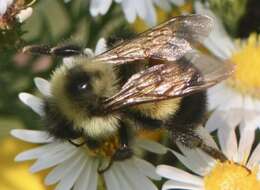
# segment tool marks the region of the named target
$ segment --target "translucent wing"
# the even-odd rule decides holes
[[[169,62],[153,66],[132,76],[121,89],[117,94],[105,101],[105,106],[107,110],[116,110],[126,106],[134,105],[143,103],[152,102],[183,96],[203,90],[214,85],[220,81],[226,79],[233,71],[233,65],[228,62],[224,62],[214,57],[212,57],[195,52],[191,52],[186,54],[179,60],[175,62]]]
[[[115,47],[108,51],[95,57],[95,60],[118,65],[137,60],[150,59],[157,59],[170,61],[174,61],[179,59],[186,53],[192,49],[192,45],[197,42],[201,42],[204,38],[208,36],[213,26],[212,18],[202,15],[187,15],[183,16],[176,17],[160,25],[141,34],[137,37],[132,40],[124,42]]]

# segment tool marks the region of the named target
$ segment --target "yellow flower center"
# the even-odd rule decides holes
[[[112,157],[115,153],[118,148],[120,148],[120,144],[119,139],[117,136],[112,136],[114,137],[111,137],[102,143],[100,147],[93,149],[87,148],[88,155],[89,154],[93,156],[107,158],[112,158]]]
[[[251,34],[247,41],[243,41],[237,40],[237,44],[240,48],[240,50],[234,53],[231,58],[230,61],[234,63],[236,66],[236,70],[233,76],[228,80],[228,84],[233,88],[241,93],[246,95],[250,95],[257,98],[260,98],[260,47],[259,38],[260,37],[255,34]]]
[[[107,139],[103,140],[103,142],[100,142],[100,146],[97,147],[92,149],[87,146],[86,146],[81,147],[85,149],[87,154],[92,156],[94,157],[98,157],[111,159],[112,157],[115,153],[120,147],[121,146],[118,134],[114,136],[112,136]],[[146,139],[156,141],[160,141],[162,136],[163,136],[165,131],[163,130],[156,130],[152,131],[148,130],[140,129],[136,131],[136,137],[142,139]],[[76,144],[80,144],[84,143],[84,139],[83,138],[79,138],[72,141]],[[133,148],[131,145],[130,148]]]
[[[228,161],[223,163],[222,162],[218,162],[215,167],[208,175],[204,177],[204,180],[205,190],[255,190],[260,189],[260,182],[257,178],[257,171],[252,171],[245,167],[245,166],[241,165]]]

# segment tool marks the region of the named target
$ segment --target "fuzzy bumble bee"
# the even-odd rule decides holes
[[[223,154],[208,146],[201,135],[197,133],[196,129],[202,123],[206,110],[206,89],[227,78],[234,71],[231,64],[195,51],[194,46],[207,37],[213,26],[212,18],[202,15],[187,15],[174,18],[143,33],[139,34],[136,38],[121,43],[101,54],[93,57],[88,57],[81,48],[74,45],[68,45],[51,48],[47,46],[39,45],[28,46],[24,48],[24,52],[47,54],[64,57],[73,56],[73,62],[69,64],[64,64],[57,68],[51,77],[51,97],[45,97],[44,106],[45,114],[43,118],[47,131],[56,138],[69,141],[77,146],[84,145],[94,149],[100,146],[111,136],[118,134],[120,138],[120,147],[113,157],[114,161],[129,158],[132,154],[131,148],[127,145],[130,137],[129,131],[138,128],[154,129],[163,128],[168,129],[172,137],[173,141],[181,143],[189,148],[200,148],[209,154],[222,160],[226,159]],[[83,144],[76,144],[73,140],[79,138],[84,138]]]

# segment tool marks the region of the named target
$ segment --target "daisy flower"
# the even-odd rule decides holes
[[[142,189],[157,190],[157,188],[150,179],[159,180],[160,178],[155,172],[155,167],[150,163],[138,157],[137,155],[144,150],[159,154],[164,154],[167,150],[165,147],[155,142],[139,138],[135,138],[130,145],[134,152],[134,156],[128,159],[121,161],[115,161],[109,169],[100,175],[98,171],[101,168],[105,168],[109,163],[111,158],[119,146],[119,139],[115,137],[111,137],[104,145],[99,148],[93,150],[88,148],[87,146],[76,147],[68,142],[62,142],[52,137],[46,131],[40,131],[20,129],[11,130],[11,135],[19,139],[30,143],[39,144],[40,146],[18,154],[15,159],[16,161],[37,160],[30,169],[31,172],[37,172],[47,168],[54,167],[45,179],[45,184],[50,185],[57,184],[55,190],[69,190],[72,188],[75,190],[96,190],[99,180],[105,184],[107,190],[136,189]],[[43,99],[27,93],[20,93],[19,96],[20,100],[34,111],[41,116],[43,116],[44,112],[42,107]],[[43,96],[52,96],[49,82],[41,78],[36,78],[34,81],[36,86]],[[97,54],[105,49],[105,39],[100,39],[96,47],[95,53]],[[94,54],[91,49],[86,49],[85,52],[90,55]],[[63,61],[67,64],[71,64],[70,59],[72,58],[67,58]]]
[[[46,177],[44,183],[47,185],[52,185],[57,183],[56,190],[69,190],[73,187],[73,190],[97,190],[98,181],[103,179],[107,190],[136,189],[142,189],[157,190],[157,188],[150,179],[156,180],[160,180],[160,178],[155,172],[155,167],[150,163],[136,156],[130,158],[122,161],[115,161],[111,167],[107,171],[102,174],[98,173],[99,168],[108,164],[111,153],[115,151],[116,142],[112,141],[104,145],[105,146],[98,150],[92,151],[86,147],[76,147],[67,142],[61,142],[49,136],[49,134],[44,131],[40,131],[17,129],[11,131],[12,136],[24,141],[31,143],[40,144],[40,146],[21,153],[16,156],[15,160],[20,162],[30,160],[38,160],[30,167],[30,172],[34,173],[43,170],[47,168],[54,167]],[[154,142],[142,139],[137,139],[132,145],[135,151],[145,150],[160,154],[166,153],[167,149],[163,146]],[[24,94],[22,100],[27,99],[29,101],[26,103],[34,109],[39,109],[40,106],[36,100],[36,98],[28,94]]]
[[[2,0],[0,4],[0,16],[4,15],[8,8],[13,2],[13,0]]]
[[[260,145],[259,143],[253,151],[252,144],[238,144],[235,132],[235,130],[231,128],[227,128],[226,133],[221,135],[227,136],[230,138],[219,137],[219,139],[221,150],[227,156],[228,160],[224,162],[219,162],[202,151],[198,149],[192,150],[186,148],[179,144],[178,146],[183,154],[170,150],[186,167],[194,173],[193,174],[171,166],[161,165],[157,167],[157,173],[162,176],[170,180],[164,183],[162,190],[175,189],[198,190],[255,190],[260,189]],[[211,146],[217,148],[217,147],[213,140],[205,129],[201,128],[208,137]],[[247,138],[247,129],[242,133],[240,133],[241,138]]]
[[[31,3],[27,4],[22,0],[12,1],[14,0],[1,0],[0,5],[0,29],[7,29],[11,27],[11,26],[14,22],[16,20],[21,23],[23,22],[31,16],[33,12],[33,10],[31,6],[32,5],[34,4],[36,0],[32,0]]]
[[[116,3],[121,4],[124,14],[128,22],[133,23],[135,20],[137,16],[138,16],[148,24],[148,25],[153,26],[156,24],[156,16],[155,5],[165,10],[165,11],[169,11],[171,6],[170,2],[171,3],[173,3],[178,6],[183,4],[185,0],[162,0],[164,1],[158,0],[114,0]],[[108,11],[112,4],[113,0],[91,0],[90,3],[90,12],[92,16],[103,15],[105,15]]]
[[[235,72],[231,78],[208,90],[209,102],[209,109],[216,109],[208,121],[206,127],[211,131],[221,126],[222,128],[229,127],[235,128],[239,124],[241,129],[248,127],[252,129],[250,134],[252,137],[254,129],[260,126],[260,79],[259,75],[260,67],[260,45],[259,36],[255,34],[251,34],[248,39],[240,40],[241,39],[235,40],[230,37],[225,30],[219,19],[206,6],[196,1],[195,8],[197,13],[208,15],[215,19],[215,28],[210,35],[209,38],[204,41],[204,45],[216,56],[224,60],[232,62],[236,67]],[[226,130],[225,129],[221,129],[222,133]]]

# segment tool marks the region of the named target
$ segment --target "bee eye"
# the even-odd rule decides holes
[[[84,83],[77,84],[79,85],[77,87],[79,91],[84,91],[88,88],[88,84],[86,82]]]

